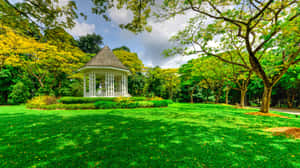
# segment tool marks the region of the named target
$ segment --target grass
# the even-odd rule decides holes
[[[282,136],[272,136],[272,133],[263,131],[265,128],[287,126],[300,127],[300,120],[291,115],[292,119],[245,115],[246,112],[256,111],[256,109],[235,109],[231,106],[208,104],[173,104],[166,108],[125,109],[105,110],[81,110],[71,111],[57,110],[51,111],[27,109],[23,106],[0,106],[0,167],[114,167],[118,168],[133,167],[215,167],[219,168],[224,167],[300,167],[300,140],[289,139]]]

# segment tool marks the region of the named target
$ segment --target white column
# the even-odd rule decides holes
[[[112,96],[115,96],[115,75],[112,71],[111,75],[111,79],[112,83],[111,81],[112,87],[111,88],[112,92]]]
[[[94,83],[93,87],[94,89],[93,96],[96,96],[96,74],[97,73],[93,72],[93,85]]]
[[[123,72],[122,75],[122,96],[125,96],[125,76]]]
[[[109,95],[107,96],[111,96],[111,72],[109,72]]]
[[[85,98],[86,96],[86,74],[84,72],[83,81],[83,94]]]
[[[128,77],[125,73],[125,95],[128,95]]]
[[[110,96],[110,72],[107,72],[108,76],[107,74],[108,78],[108,87],[107,85],[108,95],[106,96]]]
[[[122,73],[120,73],[121,77],[120,78],[120,95],[123,96],[123,80],[121,79],[123,79],[122,75],[123,77]]]
[[[89,89],[88,96],[89,98],[92,94],[92,75],[90,71],[89,74]]]
[[[105,96],[109,95],[108,94],[108,74],[109,73],[105,72]]]
[[[110,96],[112,96],[112,72],[110,72]]]

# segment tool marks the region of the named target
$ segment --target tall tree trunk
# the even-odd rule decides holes
[[[169,91],[170,95],[169,93],[170,96],[169,97],[172,101],[173,99],[173,94],[172,87]]]
[[[261,105],[260,112],[267,113],[269,112],[271,97],[272,90],[272,86],[266,86],[265,84],[264,89],[264,91],[262,99],[262,103]]]
[[[221,94],[221,89],[219,89],[216,94],[215,97],[215,103],[219,103],[220,98]]]
[[[206,102],[208,102],[209,96],[209,92],[207,88],[206,90]]]
[[[225,104],[228,104],[228,98],[230,89],[226,89],[225,96],[226,97],[225,100]]]
[[[245,106],[245,98],[247,90],[248,89],[241,89],[240,93],[241,92],[240,106],[243,107]]]
[[[190,103],[194,103],[193,99],[194,87],[190,93]]]
[[[287,100],[288,108],[292,108],[293,107],[293,103],[295,98],[295,94],[293,93],[296,93],[292,91],[292,95],[290,95],[290,93],[287,89],[286,94],[287,92]]]

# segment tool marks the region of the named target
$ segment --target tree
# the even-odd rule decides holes
[[[122,50],[129,52],[131,52],[129,48],[126,46],[120,46],[122,47],[114,48],[113,51]]]
[[[212,56],[225,62],[237,65],[254,71],[256,75],[262,79],[264,84],[264,90],[261,107],[260,111],[267,113],[269,110],[272,88],[280,79],[285,73],[291,65],[299,63],[300,59],[300,46],[299,25],[300,19],[299,10],[299,2],[296,0],[274,0],[254,1],[250,0],[242,1],[210,1],[212,0],[198,1],[189,0],[187,1],[169,0],[164,2],[160,16],[166,19],[189,10],[195,12],[196,16],[192,18],[185,30],[179,32],[172,40],[180,42],[178,46],[165,52],[170,55],[181,53],[189,54],[202,53]],[[228,52],[232,52],[233,48],[233,44],[240,48],[239,52],[247,52],[247,55],[241,57],[239,62],[233,62],[224,58],[221,53]],[[263,66],[260,61],[262,57],[267,57],[273,53],[272,66]],[[210,18],[210,24],[204,25],[204,20]],[[276,70],[271,73],[267,73],[268,69],[272,69]],[[217,43],[220,45],[211,45],[211,43]],[[248,60],[250,65],[243,61]],[[192,45],[198,46],[191,49]]]
[[[281,80],[280,80],[278,84],[281,90],[284,91],[284,92],[279,95],[285,94],[286,102],[289,108],[292,108],[295,103],[296,97],[297,99],[297,94],[299,94],[300,92],[300,67],[298,66],[292,66],[283,76]]]
[[[228,68],[230,65],[224,63],[212,57],[201,57],[193,61],[194,65],[194,70],[192,73],[192,75],[196,76],[200,79],[198,84],[199,86],[204,88],[208,88],[213,91],[214,91],[215,99],[215,103],[219,103],[220,99],[223,89],[225,86],[231,84],[227,81],[229,81],[229,75],[230,69]]]
[[[43,36],[41,41],[46,42],[50,44],[54,45],[60,48],[61,49],[69,48],[72,46],[77,46],[77,42],[76,41],[73,37],[73,36],[66,32],[63,28],[59,27],[55,27],[57,28],[50,29],[46,29],[44,32],[44,36]]]
[[[162,75],[161,77],[163,82],[162,83],[162,97],[167,97],[169,99],[174,99],[175,95],[180,91],[180,87],[179,86],[180,80],[178,74],[178,69],[174,68],[171,68],[167,69],[162,69]]]
[[[159,66],[153,68],[149,68],[145,75],[145,82],[144,91],[144,95],[152,97],[157,96],[161,96],[163,79],[162,78],[162,70]]]
[[[0,60],[2,60],[1,65],[9,65],[15,67],[19,67],[32,76],[39,82],[41,88],[45,88],[45,80],[50,78],[51,75],[57,82],[59,75],[64,74],[68,74],[70,75],[81,66],[83,65],[82,60],[84,61],[86,58],[85,54],[81,52],[78,48],[70,48],[63,50],[58,49],[58,47],[51,45],[47,43],[40,43],[33,39],[29,37],[25,37],[18,34],[9,28],[1,26],[2,33],[0,35],[0,44],[1,48],[0,53]]]
[[[101,50],[100,46],[103,45],[103,39],[100,35],[96,35],[95,33],[91,34],[87,34],[86,36],[83,36],[79,37],[79,40],[77,40],[78,46],[83,52],[88,53],[97,53]]]
[[[7,101],[11,104],[18,104],[26,102],[27,99],[30,98],[30,94],[28,89],[29,88],[25,86],[23,82],[20,81],[18,82],[14,85],[13,84],[12,91],[9,95],[9,100]]]
[[[181,90],[183,93],[183,95],[181,97],[185,98],[184,97],[185,90],[190,97],[190,103],[192,103],[194,102],[193,98],[194,90],[197,88],[195,87],[198,82],[197,80],[195,83],[195,81],[191,75],[193,73],[191,73],[193,69],[193,65],[192,61],[194,60],[191,60],[187,62],[189,63],[184,64],[179,68],[180,80]],[[198,79],[197,77],[196,79]]]
[[[141,72],[142,68],[143,68],[143,64],[141,60],[139,59],[137,54],[136,53],[132,53],[124,50],[116,50],[112,52],[119,58],[119,59],[123,64],[124,65],[130,70],[132,74],[135,74],[137,72]]]
[[[10,27],[19,32],[21,32],[25,35],[33,37],[37,40],[41,38],[42,34],[41,35],[39,26],[31,22],[30,21],[28,18],[20,16],[20,14],[4,1],[2,0],[0,0],[0,21],[1,25],[4,25]]]
[[[251,77],[253,73],[251,69],[247,69],[243,67],[232,64],[230,64],[226,67],[229,68],[228,73],[228,79],[232,82],[232,86],[227,88],[232,88],[232,89],[240,91],[240,106],[244,108],[246,95],[248,88],[248,86],[250,82]],[[235,50],[235,51],[230,52],[226,53],[223,53],[228,55],[226,56],[222,56],[225,57],[232,62],[234,62],[232,61],[238,62],[240,58],[244,58],[245,57],[244,54],[246,53],[241,53]],[[249,64],[246,59],[244,61],[248,66]],[[223,62],[223,64],[227,64],[229,63]],[[227,93],[225,94],[228,94],[228,89],[226,91]],[[237,46],[236,49],[238,49]],[[228,97],[228,96],[229,95],[225,96]],[[240,54],[242,55],[237,55]]]
[[[1,0],[1,2],[0,3],[4,5],[10,9],[8,10],[13,10],[17,15],[19,17],[26,18],[32,24],[38,27],[43,29],[59,27],[66,28],[72,28],[75,24],[75,19],[79,17],[78,16],[76,12],[77,7],[75,2],[73,1],[68,1],[65,6],[60,6],[58,1],[57,0],[53,1],[45,0],[25,0],[21,2],[14,4],[12,3],[8,0]],[[61,18],[63,17],[64,19]]]
[[[128,79],[128,92],[133,96],[143,96],[144,94],[143,90],[145,85],[145,76],[140,72],[136,72],[136,73],[129,76]]]

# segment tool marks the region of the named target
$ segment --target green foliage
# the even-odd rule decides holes
[[[98,101],[112,101],[116,98],[110,97],[62,97],[58,100],[60,103],[67,104],[79,104],[90,103],[94,103]]]
[[[40,107],[54,104],[58,103],[57,102],[57,101],[56,97],[52,96],[39,96],[35,97],[30,100],[26,103],[26,106],[29,108],[33,107],[36,108],[42,108]]]
[[[94,103],[95,107],[98,109],[111,109],[116,108],[118,107],[118,103],[117,102],[109,101],[98,101]]]
[[[173,102],[169,100],[156,100],[144,101],[146,100],[140,101],[133,101],[129,99],[121,99],[123,100],[113,101],[115,102],[103,101],[99,101],[95,102],[95,107],[99,109],[105,109],[122,108],[131,108],[148,107],[167,107],[169,103],[170,104]]]
[[[145,76],[140,72],[138,72],[129,76],[128,77],[128,92],[133,96],[139,96],[144,95],[144,92],[143,92],[145,85]]]
[[[131,100],[136,101],[144,101],[148,99],[147,97],[130,97]]]
[[[75,24],[75,19],[79,17],[76,13],[77,7],[75,1],[69,1],[62,6],[61,5],[57,5],[58,1],[52,1],[46,0],[48,1],[33,0],[29,3],[26,1],[21,1],[17,3],[10,3],[10,1],[6,0],[5,1],[1,0],[0,2],[1,12],[0,16],[2,20],[1,14],[3,13],[7,20],[14,18],[17,23],[22,23],[18,26],[24,30],[27,28],[26,24],[30,23],[37,27],[42,27],[40,28],[49,27],[53,27],[72,28]],[[64,19],[60,18],[64,15]],[[25,18],[28,22],[24,22]],[[17,24],[15,23],[9,23],[12,24]]]
[[[55,104],[45,105],[47,104],[42,105],[30,104],[26,104],[27,109],[28,108],[35,109],[54,110],[62,109],[67,110],[71,110],[88,109],[96,109],[95,105],[93,104]]]
[[[95,54],[99,52],[101,48],[100,47],[102,44],[103,46],[103,40],[102,36],[98,35],[97,36],[94,32],[93,34],[88,34],[85,36],[81,36],[77,42],[78,44],[78,46],[83,52],[88,53],[93,53]]]
[[[122,50],[129,52],[131,52],[131,50],[126,46],[120,46],[122,47],[114,48],[113,51]]]
[[[30,94],[27,86],[25,86],[23,82],[20,81],[18,82],[13,86],[12,87],[12,91],[9,95],[8,97],[9,97],[8,103],[11,104],[18,104],[26,102],[27,100],[30,96]]]
[[[63,48],[66,46],[70,45],[72,46],[76,46],[77,44],[76,40],[73,38],[74,37],[62,28],[60,27],[56,27],[51,29],[51,28],[44,30],[44,35],[41,40],[47,42],[48,42],[54,45],[59,46]]]
[[[158,96],[160,97],[173,99],[179,91],[179,84],[180,82],[179,77],[177,74],[177,69],[162,69],[158,66],[153,68],[149,68],[146,74],[145,75],[145,79],[144,94],[149,97],[153,97]]]
[[[138,107],[153,107],[154,105],[154,103],[150,101],[138,101],[136,102]]]
[[[125,50],[114,50],[113,52],[122,63],[124,65],[129,69],[132,74],[134,74],[141,71],[143,67],[143,63],[142,62],[136,53],[132,53]]]
[[[152,100],[154,101],[150,101],[152,102],[154,107],[167,107],[169,102],[168,100]]]

